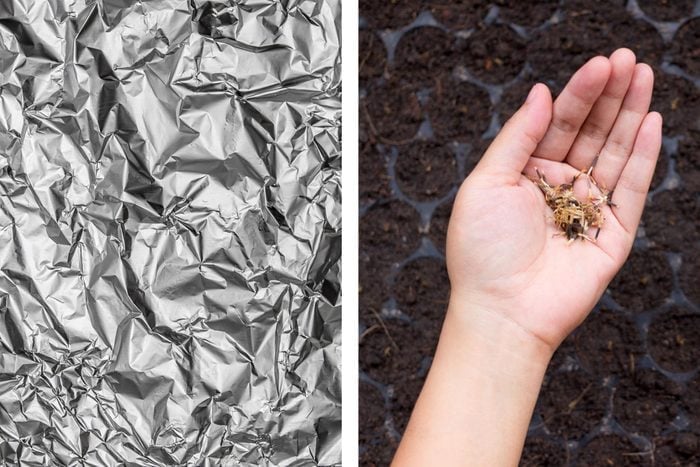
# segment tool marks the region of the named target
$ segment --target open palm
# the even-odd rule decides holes
[[[586,317],[629,254],[661,146],[661,115],[648,112],[653,85],[653,72],[649,66],[635,63],[634,53],[622,48],[609,57],[594,57],[576,72],[553,105],[547,86],[536,84],[524,105],[506,124],[462,187],[455,202],[447,239],[447,263],[453,298],[511,320],[554,349]],[[573,176],[595,163],[592,176],[601,186],[614,191],[613,199],[617,207],[603,206],[605,220],[596,243],[580,240],[570,242],[560,236],[541,192],[531,180],[537,167],[551,184],[570,182]],[[585,178],[580,178],[576,185],[584,196],[587,190]]]

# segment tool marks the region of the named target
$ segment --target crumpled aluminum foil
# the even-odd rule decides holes
[[[113,466],[216,465],[331,465],[340,463],[340,0],[1,0],[0,5],[0,437],[0,458],[5,465]]]

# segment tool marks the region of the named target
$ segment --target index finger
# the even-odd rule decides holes
[[[598,56],[591,59],[578,70],[571,78],[562,92],[554,102],[552,121],[544,137],[535,150],[534,156],[562,162],[566,157],[582,126],[594,105],[603,92],[613,69],[607,57]]]

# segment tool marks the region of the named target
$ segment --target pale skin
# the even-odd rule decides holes
[[[535,84],[522,108],[508,121],[460,189],[456,199],[448,231],[446,258],[451,285],[450,301],[434,361],[392,465],[397,467],[434,465],[438,458],[440,466],[517,466],[529,424],[550,357],[566,336],[586,318],[631,250],[661,146],[662,116],[649,110],[653,85],[653,72],[647,64],[637,64],[634,53],[621,48],[608,57],[594,57],[575,73],[555,102],[545,84]],[[537,167],[553,185],[571,181],[572,176],[588,169],[599,155],[592,174],[602,188],[615,189],[612,198],[617,207],[604,206],[605,222],[595,243],[579,239],[570,243],[558,233],[541,192],[531,180]],[[585,195],[587,183],[577,182]]]

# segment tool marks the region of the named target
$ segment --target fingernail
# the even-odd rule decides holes
[[[537,84],[535,84],[532,88],[528,95],[526,99],[525,104],[527,104],[531,102],[533,98],[536,93]]]

